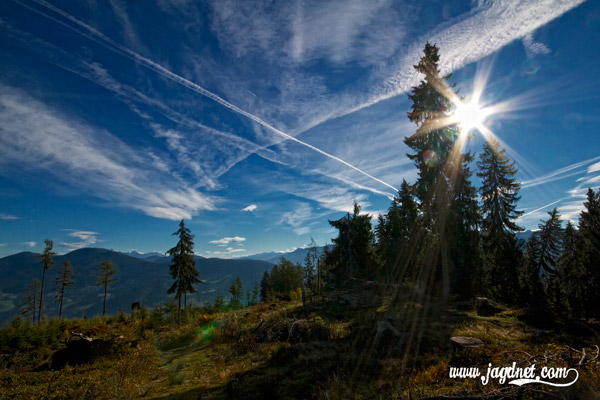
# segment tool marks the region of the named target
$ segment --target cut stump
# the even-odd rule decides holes
[[[472,349],[481,347],[486,345],[482,340],[476,338],[470,337],[460,336],[456,336],[451,338],[451,342],[453,350],[454,351],[465,349]]]

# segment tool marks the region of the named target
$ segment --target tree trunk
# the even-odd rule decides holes
[[[40,297],[38,313],[38,322],[39,324],[41,319],[41,315],[43,304],[43,295],[44,285],[46,269],[44,266],[43,274],[42,283],[41,281]]]
[[[35,280],[34,283],[32,307],[32,323],[35,323],[36,307],[36,299],[37,289],[37,285],[35,285]]]
[[[104,299],[103,310],[103,316],[105,316],[106,312],[106,303],[107,289],[107,285],[105,285]]]
[[[62,319],[62,311],[63,299],[64,293],[61,293],[59,305],[59,319]]]

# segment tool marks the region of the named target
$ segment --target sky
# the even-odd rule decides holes
[[[554,206],[567,219],[577,222],[588,187],[600,187],[600,3],[591,0],[389,1],[308,1],[160,0],[156,2],[5,0],[0,8],[0,257],[23,251],[42,252],[45,239],[52,239],[59,254],[83,247],[100,247],[123,251],[164,252],[176,243],[175,233],[182,218],[195,236],[195,252],[201,256],[226,258],[305,247],[312,238],[321,246],[337,235],[327,221],[340,218],[357,203],[374,218],[386,211],[403,180],[413,183],[418,176],[403,140],[417,129],[405,116],[412,106],[407,94],[422,78],[414,69],[427,41],[440,47],[440,67],[467,102],[475,90],[481,90],[480,104],[494,111],[484,122],[519,169],[521,226],[533,230]],[[480,155],[485,138],[475,129],[465,149]]]

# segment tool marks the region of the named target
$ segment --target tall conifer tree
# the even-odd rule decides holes
[[[579,223],[579,232],[581,243],[580,257],[585,271],[587,284],[587,294],[586,309],[589,316],[596,317],[600,317],[600,309],[597,304],[600,304],[600,188],[596,192],[590,188],[587,193],[587,200],[584,204],[584,208],[580,214]]]
[[[479,171],[477,175],[482,178],[482,185],[480,191],[482,202],[481,208],[483,213],[482,230],[483,241],[487,265],[487,281],[488,287],[493,288],[492,294],[501,296],[503,300],[512,301],[516,296],[517,267],[520,259],[520,252],[516,244],[515,232],[524,230],[514,222],[523,212],[516,209],[519,198],[518,193],[520,186],[513,176],[518,172],[505,153],[505,149],[500,150],[498,142],[491,138],[484,145],[484,150],[478,163]]]
[[[44,287],[46,271],[50,269],[55,263],[51,257],[57,254],[52,251],[53,245],[53,241],[46,239],[45,242],[45,248],[43,252],[39,257],[43,266],[43,271],[42,280],[40,286],[40,291],[38,313],[38,323],[40,322],[43,308],[43,301]]]
[[[66,259],[58,271],[57,276],[55,280],[55,287],[56,293],[55,300],[59,305],[59,319],[62,319],[62,314],[64,295],[67,288],[73,286],[73,282],[72,280],[74,275],[71,263]]]
[[[178,324],[181,320],[181,301],[183,296],[186,299],[188,293],[196,293],[195,284],[204,282],[198,278],[199,274],[195,267],[193,247],[194,247],[193,238],[189,229],[185,227],[183,219],[180,221],[179,228],[173,235],[179,236],[179,240],[174,247],[168,250],[166,254],[172,257],[170,268],[170,274],[175,281],[168,291],[169,295],[175,293],[175,297],[178,301]]]
[[[427,281],[437,281],[441,271],[442,292],[444,296],[448,296],[450,292],[451,248],[451,233],[448,228],[450,209],[452,205],[456,183],[465,178],[458,176],[464,156],[457,145],[457,140],[461,131],[449,115],[454,102],[450,99],[457,98],[452,86],[447,83],[451,75],[441,76],[438,66],[439,60],[438,47],[427,43],[424,50],[424,55],[414,68],[425,76],[418,86],[413,87],[409,97],[413,102],[412,111],[408,113],[409,120],[418,126],[416,133],[403,141],[415,152],[407,156],[414,161],[419,173],[419,177],[415,184],[415,191],[419,201],[420,214],[418,224],[420,231],[414,233],[411,249],[419,263],[417,274]]]
[[[571,317],[578,318],[584,315],[584,308],[587,288],[586,275],[581,260],[580,254],[581,250],[581,243],[579,233],[569,220],[566,226],[563,237],[563,249],[558,261],[558,272],[561,285],[561,289],[566,298],[569,313]]]
[[[104,261],[100,264],[96,277],[97,275],[96,285],[104,287],[103,315],[103,317],[106,313],[106,304],[107,294],[110,284],[117,280],[113,277],[116,272],[116,267],[111,261],[107,260],[108,261]]]

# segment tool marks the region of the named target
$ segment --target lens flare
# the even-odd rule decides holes
[[[423,160],[426,165],[430,167],[431,167],[435,166],[438,162],[438,157],[436,153],[432,150],[428,150],[423,153]]]

